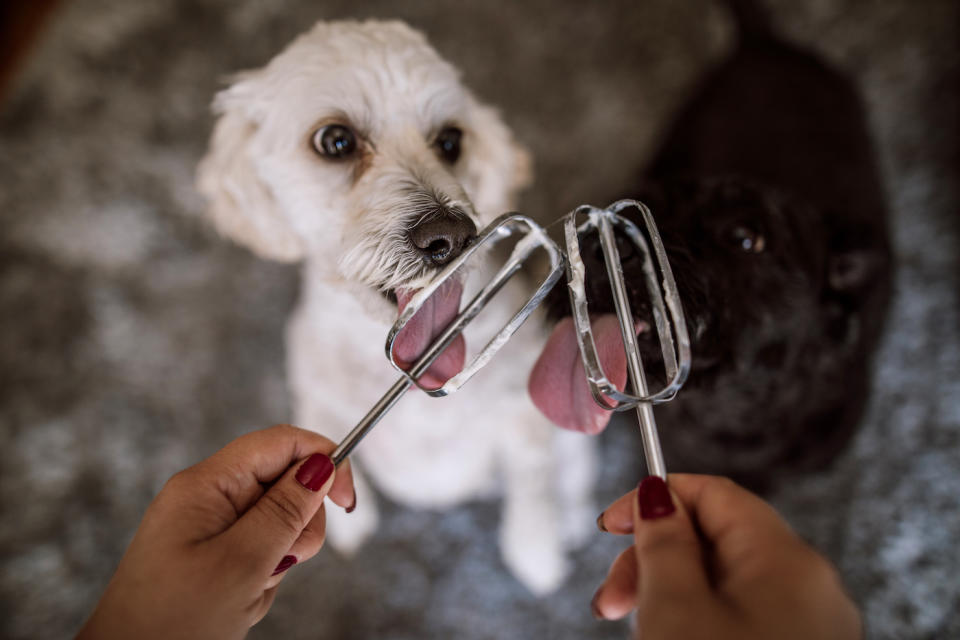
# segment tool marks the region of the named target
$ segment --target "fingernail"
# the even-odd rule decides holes
[[[295,476],[297,481],[303,486],[309,490],[315,492],[321,489],[334,471],[334,466],[332,461],[328,456],[318,453],[310,456],[301,466]]]
[[[597,620],[601,620],[605,619],[598,607],[597,602],[600,595],[600,589],[594,595],[592,599],[590,604],[592,616]]]
[[[271,576],[274,576],[284,572],[297,563],[297,558],[292,555],[285,555],[275,569]]]
[[[657,476],[646,476],[638,486],[637,493],[640,515],[643,520],[651,520],[671,515],[675,510],[671,496],[664,480]]]
[[[356,507],[357,498],[355,489],[353,493],[352,501],[348,507],[346,507],[345,512],[349,514],[353,512]]]
[[[597,517],[596,522],[597,527],[599,531],[604,532],[608,532],[608,531],[603,522],[604,512],[600,512],[602,513]]]

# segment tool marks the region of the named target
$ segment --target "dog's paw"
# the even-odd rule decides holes
[[[360,503],[352,513],[348,514],[338,507],[328,508],[326,514],[326,538],[336,551],[348,557],[352,556],[376,530],[379,520],[378,510],[375,504],[370,501],[365,504]]]
[[[558,537],[551,536],[545,539],[534,530],[505,526],[501,532],[501,554],[506,565],[517,579],[535,595],[539,597],[552,593],[562,584],[569,571],[569,563],[564,553]]]

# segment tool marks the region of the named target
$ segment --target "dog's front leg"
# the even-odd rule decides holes
[[[568,571],[568,564],[564,550],[556,488],[554,482],[557,461],[554,456],[554,442],[556,428],[549,424],[531,405],[530,410],[516,413],[508,420],[501,421],[504,427],[500,434],[501,455],[505,484],[505,498],[500,536],[501,552],[505,563],[519,580],[536,595],[546,595],[560,586]]]
[[[356,499],[354,510],[349,514],[337,507],[327,509],[326,538],[335,549],[345,555],[352,555],[374,532],[378,526],[379,516],[375,495],[362,472],[362,463],[357,465],[357,455],[350,457],[350,462]],[[318,394],[300,393],[295,395],[294,414],[296,423],[302,425],[323,425],[321,433],[335,441],[339,441],[345,434],[348,429],[339,425],[350,425],[347,421],[329,410],[329,403],[324,396]],[[304,379],[309,383],[312,379],[291,377],[294,382]],[[299,358],[293,356],[291,359],[295,364]],[[310,388],[310,384],[303,384],[303,388]]]
[[[303,305],[294,315],[288,329],[287,339],[288,351],[288,372],[292,393],[294,419],[297,425],[316,430],[335,442],[339,442],[349,431],[355,418],[353,406],[335,399],[349,397],[349,377],[326,365],[330,346],[317,336],[341,335],[321,324],[322,317],[313,306]],[[355,510],[349,515],[339,508],[327,509],[327,538],[336,550],[346,555],[352,555],[377,528],[379,519],[375,495],[365,478],[357,461],[358,455],[352,455],[350,460],[356,494]],[[344,371],[358,368],[341,362]]]
[[[595,527],[596,507],[593,494],[596,481],[598,450],[596,437],[563,429],[555,429],[554,448],[555,455],[554,476],[559,508],[559,515],[562,538],[566,549],[575,549],[581,547],[596,531]]]

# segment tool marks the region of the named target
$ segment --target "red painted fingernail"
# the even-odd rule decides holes
[[[604,514],[603,512],[597,517],[596,522],[597,528],[602,532],[609,532],[605,526],[603,520]]]
[[[311,491],[315,492],[321,489],[334,471],[334,464],[328,456],[318,453],[310,456],[301,466],[295,476],[297,481],[303,486]]]
[[[345,512],[349,514],[350,513],[352,513],[355,509],[357,500],[356,491],[354,490],[351,504],[347,507],[346,506]]]
[[[601,620],[605,619],[600,611],[598,606],[597,601],[600,595],[600,589],[594,595],[591,601],[590,608],[591,606],[591,612],[593,616],[596,620]]]
[[[297,563],[297,558],[292,555],[285,555],[275,569],[271,576],[277,575],[287,570],[291,567]]]
[[[642,480],[638,486],[637,493],[640,515],[643,520],[651,520],[667,516],[675,512],[675,508],[670,493],[664,480],[656,476],[648,476]]]

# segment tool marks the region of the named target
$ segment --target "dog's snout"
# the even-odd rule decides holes
[[[605,261],[599,235],[594,233],[586,236],[581,236],[580,243],[580,255],[588,268],[595,267],[604,269]],[[640,257],[636,247],[630,239],[621,233],[616,232],[615,237],[617,252],[621,262],[625,264],[631,262]]]
[[[470,240],[476,236],[477,230],[475,224],[461,209],[449,209],[438,215],[432,215],[424,219],[410,229],[409,234],[410,240],[428,262],[441,267],[460,255]]]

